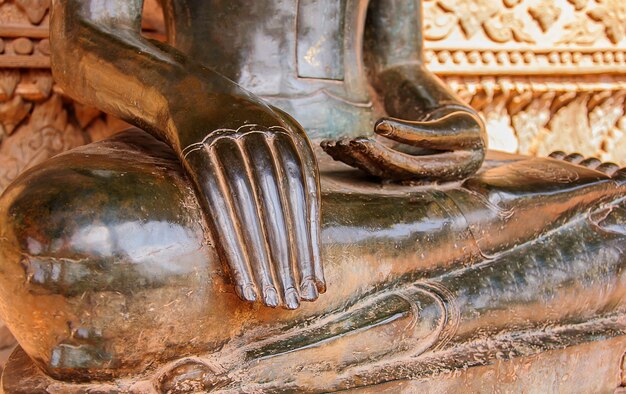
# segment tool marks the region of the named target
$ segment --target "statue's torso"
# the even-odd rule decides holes
[[[330,136],[367,134],[371,131],[374,118],[368,83],[362,61],[362,40],[368,0],[276,0],[257,2],[242,0],[224,1],[164,0],[164,7],[168,20],[170,41],[180,50],[231,79],[250,91],[293,115],[313,138]]]

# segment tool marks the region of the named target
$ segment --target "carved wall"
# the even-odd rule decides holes
[[[626,115],[624,111],[626,92],[626,0],[424,0],[426,61],[431,69],[441,75],[457,93],[481,112],[487,121],[492,148],[536,155],[545,155],[556,149],[593,156],[626,164]]]
[[[456,92],[481,112],[487,121],[492,148],[543,156],[555,149],[575,151],[626,164],[626,11],[626,0],[424,0],[426,60],[430,68],[443,77]],[[0,0],[0,192],[20,172],[59,152],[106,136],[125,127],[123,123],[67,99],[54,84],[49,71],[48,15],[50,0]],[[161,30],[157,6],[154,0],[146,2],[145,29],[156,35]]]

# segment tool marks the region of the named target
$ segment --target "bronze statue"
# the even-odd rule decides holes
[[[325,286],[319,252],[319,205],[317,165],[304,131],[313,139],[357,136],[374,130],[398,143],[391,149],[367,137],[324,143],[325,149],[334,156],[379,176],[401,179],[460,179],[478,170],[484,156],[485,135],[480,120],[473,111],[456,100],[437,79],[420,65],[420,1],[374,1],[367,13],[367,1],[250,2],[164,1],[171,47],[141,38],[140,23],[143,1],[60,1],[53,8],[51,37],[53,41],[53,73],[71,96],[118,116],[164,140],[175,150],[194,184],[211,225],[221,253],[230,268],[240,298],[255,302],[258,292],[265,305],[296,309],[300,299],[314,301]],[[370,83],[379,89],[382,108],[375,108],[369,89]],[[369,80],[362,63],[363,56],[369,58]],[[426,154],[412,155],[418,150],[430,149]],[[383,118],[373,125],[382,113],[394,118]],[[284,24],[296,25],[295,32]]]
[[[495,358],[509,359],[624,335],[624,256],[626,172],[609,163],[558,153],[544,160],[494,153],[484,163],[486,140],[483,124],[475,112],[455,98],[421,63],[420,0],[242,1],[164,0],[169,44],[147,40],[140,35],[142,1],[98,0],[53,0],[52,28],[53,72],[67,93],[142,128],[62,154],[20,176],[0,198],[0,312],[20,343],[2,376],[4,392],[57,391],[186,392],[215,390],[238,391],[330,391],[429,377],[440,372],[487,364]],[[367,173],[331,161],[309,143],[320,142],[332,157]]]

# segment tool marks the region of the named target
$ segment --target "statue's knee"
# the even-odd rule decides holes
[[[148,155],[145,150],[113,141],[95,145],[57,157],[25,173],[9,187],[0,199],[0,313],[26,353],[55,377],[68,378],[107,376],[111,372],[118,374],[137,368],[153,355],[167,354],[162,345],[155,342],[142,343],[142,338],[169,338],[177,346],[198,334],[183,329],[180,323],[186,316],[191,319],[210,308],[204,297],[210,278],[213,253],[206,240],[199,209],[194,208],[193,193],[186,185],[181,171],[171,159]]]
[[[70,201],[65,191],[71,189],[70,184],[56,179],[57,173],[46,169],[33,169],[10,185],[0,199],[0,304],[3,318],[27,353],[42,366],[53,373],[58,345],[72,341],[72,326],[77,319],[71,307],[71,282],[78,283],[81,275],[76,275],[77,268],[85,264],[73,259],[67,244],[68,237],[63,232],[64,225],[54,227],[53,223],[72,223],[73,216],[61,207]],[[55,194],[64,199],[63,203],[56,205]],[[42,187],[46,183],[55,192],[49,193]],[[79,200],[83,197],[76,193],[71,199]],[[90,256],[81,256],[86,261]]]

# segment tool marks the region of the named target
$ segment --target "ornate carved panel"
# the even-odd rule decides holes
[[[543,155],[553,150],[578,151],[584,154],[624,163],[626,148],[624,106],[626,79],[626,3],[622,0],[424,0],[425,36],[425,59],[430,69],[440,74],[463,97],[482,113],[487,121],[492,148],[530,154]]]
[[[626,43],[626,3],[619,0],[425,0],[424,15],[426,24],[425,37],[429,44],[425,55],[431,69],[443,74],[482,75],[543,75],[622,74],[626,65]]]

